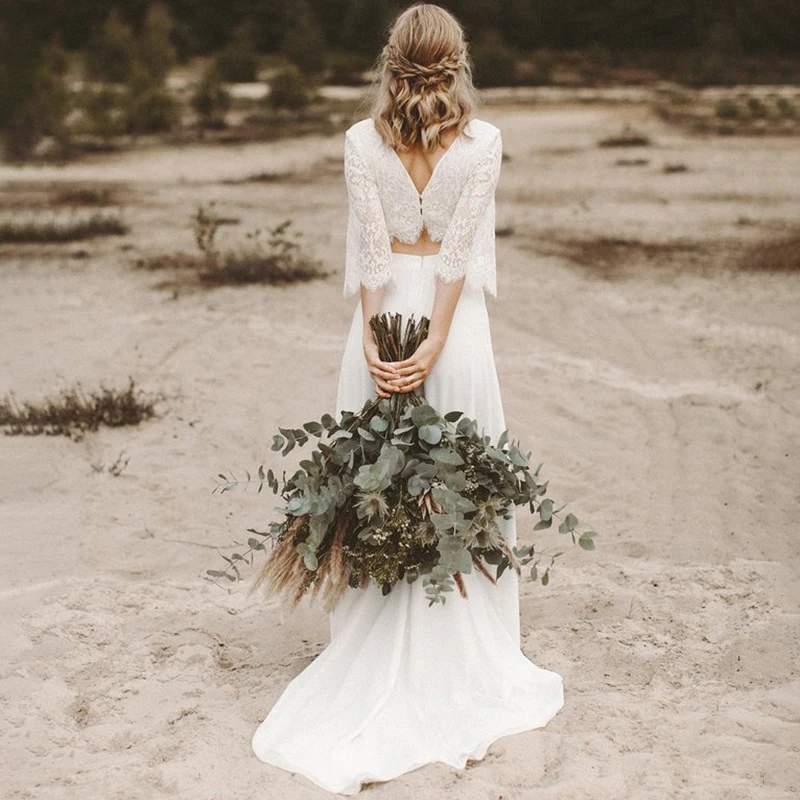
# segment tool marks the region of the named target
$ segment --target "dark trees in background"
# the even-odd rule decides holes
[[[736,38],[746,53],[771,52],[792,56],[800,51],[800,4],[795,0],[613,0],[603,3],[592,0],[455,0],[440,4],[453,11],[466,26],[473,42],[486,28],[494,28],[506,45],[520,49],[605,47],[614,50],[676,49],[687,50],[710,46],[719,35],[720,26],[728,28],[726,36]],[[173,40],[181,56],[216,53],[231,41],[237,27],[246,21],[251,27],[259,52],[278,52],[292,22],[297,3],[284,0],[164,0],[174,22]],[[375,55],[395,14],[411,3],[386,0],[305,0],[329,47]],[[4,0],[0,6],[0,22],[24,22],[38,33],[39,41],[48,40],[57,32],[68,49],[84,49],[115,3],[104,0],[82,0],[78,2],[57,2],[53,0]],[[147,0],[126,0],[117,3],[120,20],[140,33],[151,2]]]

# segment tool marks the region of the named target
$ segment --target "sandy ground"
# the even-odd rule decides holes
[[[482,762],[459,772],[435,763],[363,792],[373,798],[627,800],[785,800],[800,787],[800,675],[798,555],[800,276],[723,269],[727,259],[760,238],[776,235],[800,217],[800,142],[788,139],[693,139],[664,126],[641,105],[488,109],[481,115],[502,127],[507,155],[498,193],[498,227],[514,230],[498,239],[499,295],[489,308],[509,428],[544,462],[552,493],[598,531],[598,551],[587,554],[552,533],[547,541],[568,545],[549,586],[522,582],[523,651],[534,661],[565,676],[565,707],[545,729],[499,739]],[[303,778],[260,763],[250,752],[250,737],[286,684],[319,654],[328,640],[327,617],[307,604],[290,615],[236,587],[227,592],[200,579],[205,569],[222,563],[215,549],[266,523],[273,503],[250,493],[211,494],[217,472],[285,463],[268,449],[278,425],[296,425],[331,409],[353,301],[341,298],[346,193],[341,172],[342,138],[315,138],[226,148],[151,149],[58,168],[0,168],[4,208],[53,181],[118,183],[131,235],[69,245],[0,248],[0,392],[34,400],[76,383],[125,386],[129,374],[147,391],[164,392],[163,416],[133,429],[103,430],[76,443],[63,437],[1,437],[0,450],[2,535],[0,772],[6,798],[183,798],[284,800],[327,796]],[[210,201],[242,223],[221,230],[222,245],[243,241],[244,231],[291,217],[308,247],[335,275],[306,285],[182,291],[154,288],[162,276],[130,268],[137,256],[194,249],[189,220],[197,201]],[[700,251],[665,250],[656,260],[635,245],[612,270],[577,265],[569,257],[568,242],[602,236],[654,244],[690,242]],[[653,137],[652,146],[627,152],[595,145],[628,121]],[[270,169],[299,175],[273,184],[235,181]],[[131,460],[118,478],[107,471],[122,451]],[[520,541],[531,541],[533,519],[520,516]],[[662,165],[678,161],[689,171],[665,175]],[[617,166],[620,157],[648,159],[644,166]]]

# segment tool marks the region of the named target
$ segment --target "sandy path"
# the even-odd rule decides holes
[[[460,773],[432,764],[368,792],[376,797],[477,798],[780,800],[796,796],[800,726],[798,546],[800,277],[697,270],[674,258],[651,264],[635,258],[612,280],[544,248],[551,239],[606,235],[652,241],[698,240],[711,267],[734,245],[796,220],[800,206],[800,147],[788,139],[692,139],[662,126],[639,107],[588,106],[543,109],[491,108],[483,115],[502,127],[508,155],[498,198],[498,226],[513,226],[514,235],[498,239],[501,287],[489,310],[509,426],[543,461],[554,494],[600,531],[594,555],[568,548],[549,586],[522,584],[524,652],[565,677],[566,707],[545,729],[498,740],[482,763]],[[0,589],[2,638],[0,771],[8,798],[311,798],[326,795],[304,780],[260,763],[249,752],[250,735],[288,681],[322,650],[328,638],[325,614],[304,605],[291,617],[235,588],[228,594],[198,578],[219,560],[214,549],[267,520],[271,503],[252,494],[210,495],[217,471],[277,463],[268,446],[276,427],[318,417],[333,406],[340,355],[354,304],[340,298],[346,196],[339,169],[340,139],[312,139],[226,149],[156,150],[54,170],[0,169],[6,193],[29,181],[123,181],[132,235],[83,245],[90,259],[71,259],[75,246],[46,251],[0,250],[0,391],[36,398],[74,382],[126,384],[129,373],[147,390],[166,392],[165,416],[134,430],[104,430],[79,443],[48,437],[0,438],[3,579]],[[222,231],[223,242],[234,242],[248,229],[292,217],[310,249],[338,274],[303,287],[222,289],[200,294],[152,289],[159,277],[128,269],[138,254],[192,249],[188,219],[197,201],[213,200],[242,223]],[[655,145],[635,152],[651,161],[638,169],[613,166],[622,154],[594,146],[628,119],[651,134]],[[326,167],[315,183],[220,184],[266,170],[309,170]],[[123,449],[131,461],[120,477],[92,468],[111,465]],[[688,173],[664,175],[667,161],[685,161]],[[529,541],[533,521],[521,517],[521,537]]]

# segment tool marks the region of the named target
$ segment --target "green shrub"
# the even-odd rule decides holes
[[[798,110],[787,97],[778,97],[776,100],[776,107],[779,115],[783,118],[792,119],[798,116]]]
[[[329,54],[328,61],[329,72],[325,82],[330,85],[359,86],[367,83],[363,75],[369,65],[365,63],[364,58],[357,54],[345,52],[334,52]]]
[[[126,120],[122,105],[123,94],[104,84],[98,91],[88,89],[83,93],[80,103],[84,116],[83,128],[86,133],[99,137],[106,141],[123,133],[126,127]]]
[[[95,31],[86,52],[85,66],[88,77],[92,79],[124,84],[130,77],[135,57],[136,41],[132,28],[123,21],[117,9],[112,7],[100,32]]]
[[[294,14],[285,34],[281,47],[282,54],[303,73],[307,75],[321,73],[326,67],[326,45],[324,35],[314,16],[305,5],[295,6]]]
[[[219,126],[224,125],[225,113],[231,106],[231,97],[222,80],[216,62],[212,62],[205,71],[191,99],[191,105],[200,118],[201,123],[204,127]]]
[[[125,100],[125,115],[127,131],[134,134],[153,133],[169,131],[176,125],[180,118],[180,109],[176,100],[164,86],[152,82],[151,74],[137,71],[128,88]]]
[[[717,103],[715,107],[716,116],[722,119],[738,119],[741,114],[741,109],[737,102],[731,98],[722,98]]]
[[[768,111],[766,106],[760,98],[753,96],[747,97],[747,106],[750,116],[755,119],[765,119],[768,115]]]
[[[297,110],[306,107],[313,100],[313,91],[308,79],[297,67],[292,65],[281,70],[273,76],[270,86],[270,91],[266,99],[268,106],[272,108],[282,108],[292,110]]]
[[[146,17],[142,34],[136,46],[137,68],[146,72],[149,76],[153,84],[159,84],[163,82],[177,61],[177,54],[171,40],[173,24],[168,8],[160,2],[149,8]]]
[[[63,49],[57,42],[44,48],[39,55],[25,59],[23,70],[15,73],[13,78],[27,90],[15,92],[11,106],[2,111],[5,120],[4,147],[6,157],[12,161],[23,161],[31,157],[43,136],[52,136],[63,155],[69,148],[70,135],[64,120],[70,109],[70,98],[65,79],[66,61]]]
[[[228,82],[253,82],[257,80],[258,70],[258,55],[254,52],[243,51],[229,45],[215,56],[216,66],[222,79]]]

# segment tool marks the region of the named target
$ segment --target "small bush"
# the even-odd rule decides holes
[[[125,100],[125,108],[126,130],[133,134],[140,134],[166,132],[172,130],[180,120],[180,107],[176,100],[164,86],[149,84],[145,78],[134,82],[131,86]]]
[[[731,120],[740,118],[741,110],[737,102],[731,98],[722,98],[717,103],[715,107],[715,113],[718,118]]]
[[[764,102],[760,98],[753,96],[747,97],[747,107],[751,118],[758,119],[765,119],[768,115],[768,109]]]
[[[284,284],[306,281],[325,276],[318,262],[304,256],[297,240],[301,236],[300,232],[294,232],[294,242],[286,235],[292,220],[286,220],[269,231],[266,243],[262,242],[260,229],[246,235],[250,243],[246,247],[220,254],[214,249],[212,233],[210,246],[201,247],[207,256],[204,268],[198,276],[201,283],[208,285],[230,285],[255,283]],[[207,221],[201,219],[197,224],[197,236],[198,244],[203,241],[209,228]]]
[[[119,215],[96,213],[86,218],[69,219],[65,221],[54,218],[49,220],[31,219],[18,221],[14,220],[0,221],[0,243],[52,243],[76,241],[106,235],[123,235],[129,232],[129,228]]]
[[[266,99],[267,105],[272,108],[277,109],[299,110],[309,105],[313,98],[313,91],[306,76],[294,65],[281,70],[274,75],[270,85],[270,91]]]
[[[106,142],[126,131],[126,119],[123,107],[123,97],[120,92],[104,84],[100,89],[96,90],[89,88],[83,93],[80,104],[84,114],[82,129],[84,133],[101,138]]]
[[[293,10],[292,18],[286,30],[281,46],[281,53],[305,75],[315,75],[320,73],[325,69],[327,60],[325,37],[313,14],[303,5],[292,6]]]
[[[615,147],[625,147],[648,146],[652,143],[648,137],[633,130],[630,126],[626,125],[621,133],[604,138],[598,142],[598,146],[606,148]]]
[[[319,261],[305,256],[298,241],[301,235],[297,231],[291,239],[287,233],[292,221],[287,219],[269,231],[265,242],[260,229],[247,234],[247,244],[235,250],[219,251],[216,242],[216,233],[226,219],[218,216],[211,205],[210,209],[200,206],[191,218],[195,240],[201,255],[194,256],[182,253],[156,256],[135,262],[137,267],[151,271],[166,269],[179,270],[202,286],[209,287],[226,285],[257,284],[281,285],[317,279],[327,275]]]
[[[795,119],[798,115],[798,110],[787,97],[778,97],[776,100],[776,106],[779,116],[786,119]]]
[[[258,56],[255,52],[243,51],[233,46],[229,46],[215,55],[215,64],[222,79],[227,82],[239,83],[256,82],[258,75]]]
[[[0,115],[5,121],[4,151],[10,161],[22,162],[32,157],[44,136],[52,136],[61,155],[65,155],[69,151],[70,133],[64,121],[70,110],[70,98],[66,82],[66,58],[62,47],[56,42],[46,47],[40,52],[25,60],[25,69],[13,75],[13,80],[25,88],[16,92],[14,104],[0,111]]]
[[[364,63],[364,59],[357,54],[346,52],[332,52],[328,58],[329,72],[324,82],[331,85],[352,86],[361,86],[369,82],[363,76],[369,65]]]
[[[245,22],[237,27],[230,42],[215,58],[215,63],[221,79],[227,82],[254,82],[258,79],[259,58],[255,42],[256,34],[252,24]]]
[[[231,106],[231,97],[222,81],[220,73],[216,63],[212,63],[205,71],[191,99],[191,105],[200,118],[201,124],[205,127],[220,127],[224,126],[226,112]]]
[[[81,439],[86,431],[96,431],[101,425],[112,427],[136,425],[154,416],[157,398],[143,397],[141,391],[134,391],[134,379],[129,377],[128,389],[116,390],[104,387],[86,396],[79,382],[76,388],[63,390],[56,399],[46,399],[40,403],[24,402],[20,407],[13,392],[0,401],[0,423],[6,435],[65,435],[75,439]]]
[[[95,31],[87,49],[85,63],[88,78],[116,83],[124,83],[130,78],[135,58],[136,40],[132,28],[122,20],[119,11],[113,7],[107,16],[102,31]]]
[[[177,52],[171,41],[173,22],[167,6],[161,3],[156,3],[148,8],[141,37],[136,45],[136,65],[139,70],[144,70],[149,77],[152,84],[161,85],[177,61]]]

